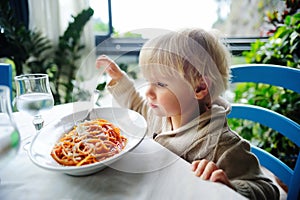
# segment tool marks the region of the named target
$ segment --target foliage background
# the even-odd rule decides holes
[[[83,10],[76,16],[72,16],[73,20],[69,23],[67,28],[59,38],[58,45],[53,45],[48,38],[44,36],[37,30],[28,30],[23,23],[18,20],[15,16],[14,10],[10,7],[9,0],[2,0],[0,3],[0,47],[2,47],[0,53],[0,58],[7,58],[11,60],[15,70],[15,75],[19,75],[25,73],[44,73],[49,75],[50,85],[54,98],[56,104],[66,103],[72,101],[72,93],[74,86],[75,74],[78,69],[78,61],[82,55],[81,53],[85,46],[80,40],[83,29],[94,13],[93,9],[89,8]]]
[[[300,6],[298,1],[286,1],[286,8],[281,14],[277,11],[267,13],[267,21],[271,27],[268,32],[271,36],[267,42],[262,42],[258,40],[251,45],[251,51],[243,53],[248,63],[255,63],[276,64],[296,68],[300,68],[300,14],[298,10]],[[294,92],[283,88],[262,84],[246,83],[242,83],[237,85],[235,92],[235,102],[252,104],[261,106],[273,110],[286,116],[300,124],[300,94]],[[282,160],[291,167],[294,167],[296,158],[297,158],[299,152],[299,148],[289,140],[277,132],[269,128],[247,120],[230,119],[229,123],[231,127],[241,134],[241,136],[249,140],[253,143],[271,153]]]

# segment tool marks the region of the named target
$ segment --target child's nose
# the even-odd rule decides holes
[[[154,89],[152,84],[149,84],[147,88],[145,93],[146,97],[151,98],[149,99],[154,99],[155,98],[155,94]]]

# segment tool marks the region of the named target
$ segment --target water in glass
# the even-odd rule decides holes
[[[36,130],[37,135],[44,124],[44,121],[42,117],[42,112],[51,109],[54,105],[54,100],[51,91],[49,82],[49,78],[47,74],[26,74],[20,75],[15,77],[16,89],[16,97],[15,101],[18,111],[26,113],[33,116],[33,124]]]

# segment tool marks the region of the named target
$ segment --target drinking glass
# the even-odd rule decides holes
[[[19,133],[12,116],[12,107],[10,97],[10,89],[6,86],[4,86],[0,85],[0,168],[1,168],[6,165],[8,161],[12,159],[17,153],[20,145],[20,137]]]
[[[51,91],[49,83],[49,78],[47,74],[26,74],[20,75],[15,77],[16,89],[16,97],[15,101],[18,111],[26,113],[33,116],[33,124],[36,130],[37,135],[43,126],[44,122],[42,116],[42,112],[49,110],[54,106],[54,100]]]

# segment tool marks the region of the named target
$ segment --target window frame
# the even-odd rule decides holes
[[[109,38],[111,38],[112,33],[113,35],[112,15],[112,11],[111,0],[107,0],[108,6],[108,27],[109,29],[107,34],[105,35],[95,35],[95,41],[97,47],[100,43],[101,43]]]

